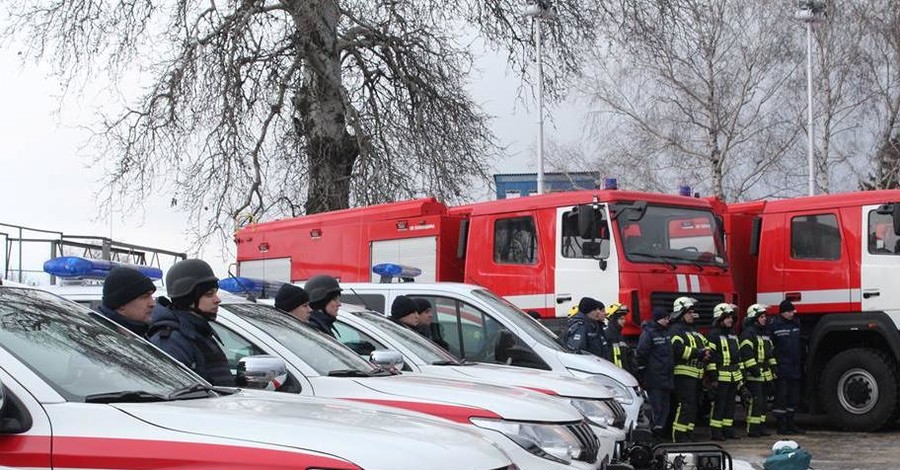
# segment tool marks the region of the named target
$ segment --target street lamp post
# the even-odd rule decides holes
[[[813,27],[822,21],[825,15],[825,0],[799,0],[798,9],[795,13],[795,19],[805,23],[807,27],[807,87],[808,109],[808,192],[810,196],[815,195],[815,179],[816,175],[815,170],[814,120],[813,107],[812,57],[812,45]]]
[[[544,107],[543,84],[542,53],[542,20],[551,19],[555,18],[555,14],[550,0],[537,0],[528,5],[524,13],[525,16],[533,19],[535,26],[536,61],[537,75],[537,91],[539,108],[538,129],[537,158],[537,194],[544,194],[544,173],[543,169],[544,151]]]

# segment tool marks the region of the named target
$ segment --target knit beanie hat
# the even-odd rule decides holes
[[[279,289],[275,297],[275,306],[276,308],[285,312],[290,312],[300,306],[309,302],[309,295],[303,288],[290,284],[284,284]]]
[[[149,278],[135,269],[122,266],[117,266],[112,268],[106,277],[103,287],[102,300],[102,304],[109,308],[114,310],[147,293],[152,293],[156,291],[156,287]]]
[[[413,314],[418,312],[416,303],[409,297],[402,295],[395,298],[391,307],[391,317],[398,320],[408,315]]]
[[[783,300],[779,305],[779,313],[794,311],[796,310],[793,304],[790,300]]]
[[[665,318],[669,316],[669,314],[666,310],[661,307],[654,307],[652,311],[652,317],[653,321],[657,321],[663,318]]]
[[[583,313],[588,313],[593,311],[597,309],[604,309],[605,307],[603,303],[599,301],[589,297],[583,297],[579,303],[579,311]]]
[[[419,313],[425,312],[427,310],[431,310],[433,309],[432,305],[430,301],[424,298],[415,298],[411,299],[416,303],[417,309]]]

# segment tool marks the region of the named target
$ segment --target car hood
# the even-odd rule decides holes
[[[353,378],[323,377],[311,378],[317,396],[358,400],[422,412],[465,423],[473,416],[522,421],[563,422],[581,421],[583,417],[575,408],[552,397],[519,388],[490,385],[473,381],[451,380],[416,374],[381,377]]]
[[[426,461],[428,469],[495,468],[508,465],[509,461],[497,448],[479,435],[462,426],[425,416],[396,411],[377,406],[336,400],[299,397],[267,392],[264,397],[257,393],[247,394],[240,393],[225,397],[158,403],[115,404],[116,409],[159,427],[186,433],[303,449],[334,455],[367,469],[397,469],[422,468]]]
[[[450,365],[446,366],[432,365],[421,366],[424,373],[449,378],[459,378],[498,385],[520,387],[548,394],[574,398],[595,399],[608,399],[614,396],[606,387],[594,383],[557,373],[533,369],[529,369],[499,365],[478,363],[467,365]]]
[[[623,369],[616,366],[611,362],[591,354],[580,354],[564,352],[559,352],[558,355],[560,360],[565,367],[569,369],[575,369],[586,373],[603,375],[615,379],[627,387],[637,387],[638,383],[635,377]]]

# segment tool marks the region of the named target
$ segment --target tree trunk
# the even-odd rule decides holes
[[[303,134],[308,165],[308,188],[306,204],[306,214],[349,208],[350,182],[354,164],[359,154],[359,147],[355,137],[347,131],[343,95],[340,55],[337,45],[337,28],[340,15],[336,2],[332,0],[310,0],[294,2],[293,14],[299,31],[309,31],[304,51],[303,83],[294,98],[299,115],[298,119],[299,131]]]

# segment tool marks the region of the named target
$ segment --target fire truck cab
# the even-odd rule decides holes
[[[791,300],[797,309],[807,347],[805,361],[807,378],[805,383],[810,410],[827,412],[834,425],[849,430],[865,431],[877,429],[894,422],[900,413],[898,387],[900,348],[900,291],[896,284],[900,271],[900,189],[815,196],[775,201],[757,201],[729,205],[726,222],[730,257],[733,264],[734,281],[743,307],[756,302],[777,306],[784,299]]]

